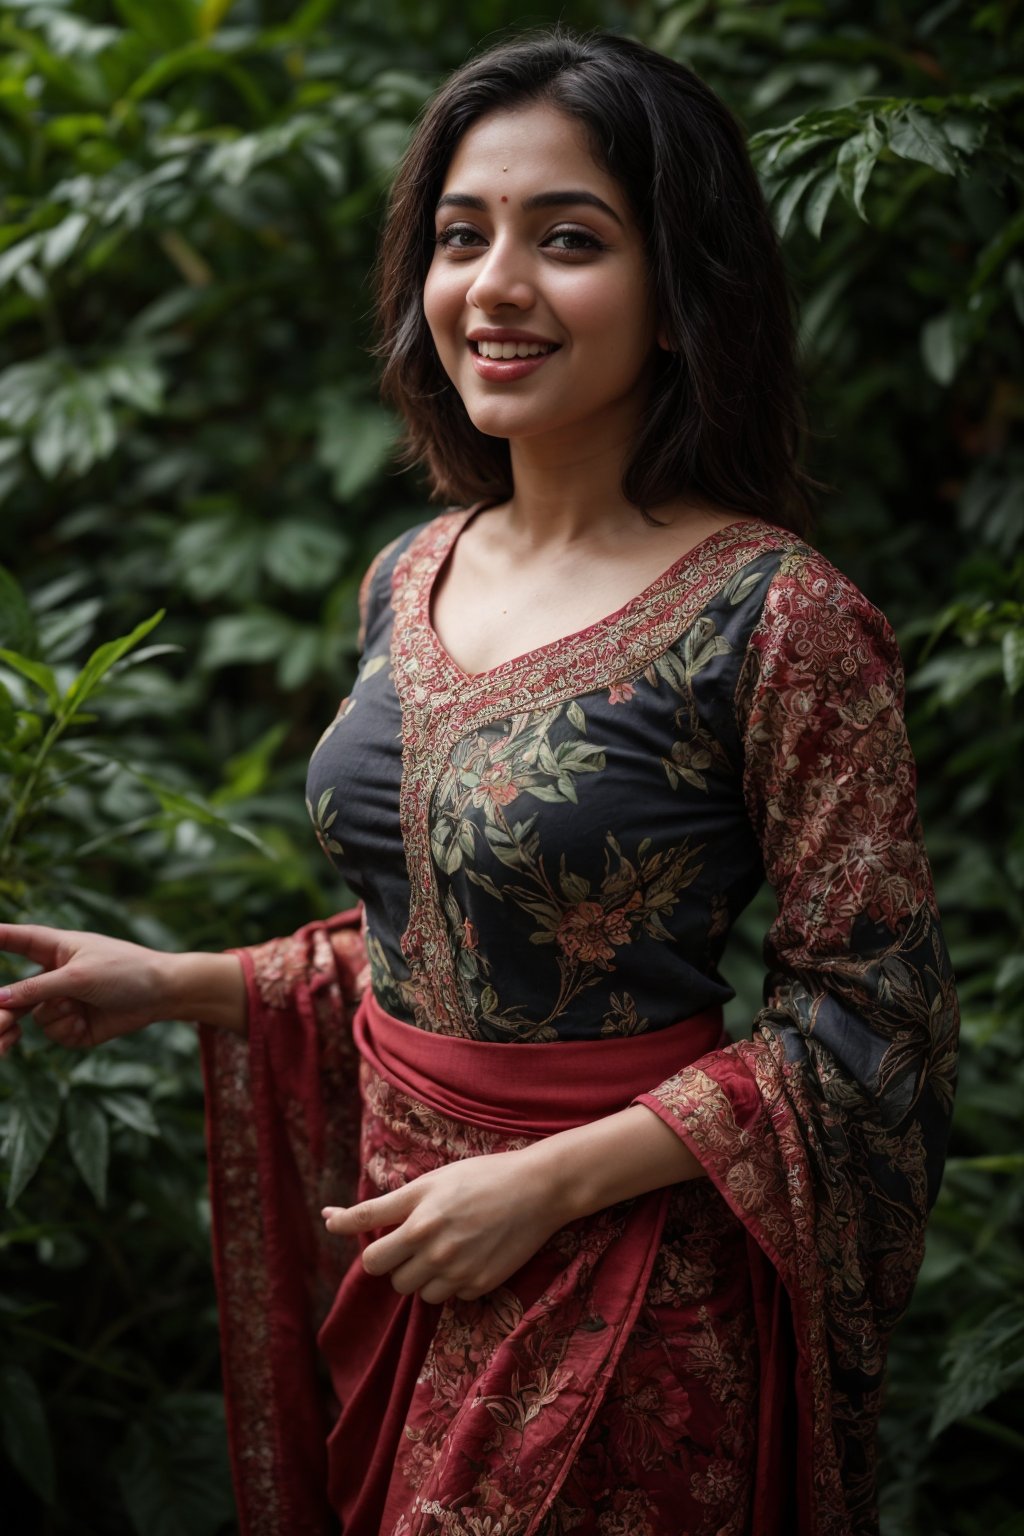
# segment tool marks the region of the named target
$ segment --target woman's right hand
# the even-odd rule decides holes
[[[139,1030],[158,1019],[175,1016],[169,1009],[167,963],[177,957],[103,935],[28,924],[0,924],[0,950],[20,955],[42,967],[39,973],[0,989],[0,1055],[8,1054],[20,1037],[19,1018],[30,1011],[48,1039],[64,1047],[90,1047]]]

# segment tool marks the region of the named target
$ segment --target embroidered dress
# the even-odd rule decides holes
[[[239,953],[248,984],[249,1040],[202,1027],[215,1244],[234,1469],[243,1531],[490,1536],[865,1536],[876,1531],[874,1449],[887,1341],[909,1300],[943,1163],[955,1082],[958,1006],[919,822],[899,651],[889,623],[846,576],[795,535],[756,519],[716,531],[612,616],[474,677],[456,667],[431,627],[431,591],[472,510],[442,514],[392,543],[362,583],[363,649],[358,678],[310,760],[307,803],[322,846],[360,898],[356,910]],[[571,1223],[493,1294],[433,1307],[362,1271],[357,1248],[324,1234],[318,1208],[370,1197],[452,1159],[510,1148],[633,1102],[645,1103],[690,1147],[708,1174]],[[767,877],[779,907],[765,942],[764,1002],[746,1039],[719,1038],[720,1006],[735,994],[716,968],[732,924]]]

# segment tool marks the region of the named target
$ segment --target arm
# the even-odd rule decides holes
[[[472,1300],[497,1287],[529,1260],[558,1228],[605,1207],[665,1185],[703,1175],[701,1164],[657,1116],[640,1104],[582,1126],[554,1134],[526,1148],[463,1158],[419,1176],[399,1189],[346,1208],[326,1207],[322,1213],[329,1233],[348,1237],[394,1227],[363,1250],[363,1267],[373,1275],[390,1274],[393,1288],[403,1295],[418,1291],[424,1301],[440,1304],[452,1296]]]
[[[221,1026],[243,1036],[246,1031],[246,998],[240,962],[234,954],[169,954],[99,934],[24,924],[0,925],[0,950],[18,954],[42,967],[39,972],[0,990],[0,1056],[9,1053],[21,1035],[17,1020],[30,1011],[49,1039],[67,1048],[94,1046],[141,1029],[160,1020],[178,1017]]]
[[[531,1168],[545,1190],[545,1199],[561,1225],[662,1186],[705,1176],[705,1169],[690,1150],[658,1116],[644,1105],[635,1104],[622,1111],[566,1131],[558,1132],[515,1154],[525,1168]]]

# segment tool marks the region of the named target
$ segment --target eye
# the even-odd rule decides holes
[[[586,252],[603,250],[607,247],[599,238],[586,230],[569,226],[564,226],[550,233],[544,243],[566,252]]]
[[[470,226],[463,224],[452,224],[445,227],[435,238],[435,246],[446,249],[461,250],[473,248],[473,243],[482,240],[479,234]]]

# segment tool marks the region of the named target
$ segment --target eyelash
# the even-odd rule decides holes
[[[583,242],[582,246],[561,247],[563,251],[571,252],[586,251],[602,251],[607,249],[606,245],[595,236],[586,231],[570,226],[562,226],[551,232],[547,240],[568,236]],[[480,238],[477,231],[464,224],[453,224],[448,226],[437,235],[434,242],[436,246],[443,249],[468,250],[474,248],[470,246],[461,246],[454,243],[455,236],[464,233]]]

